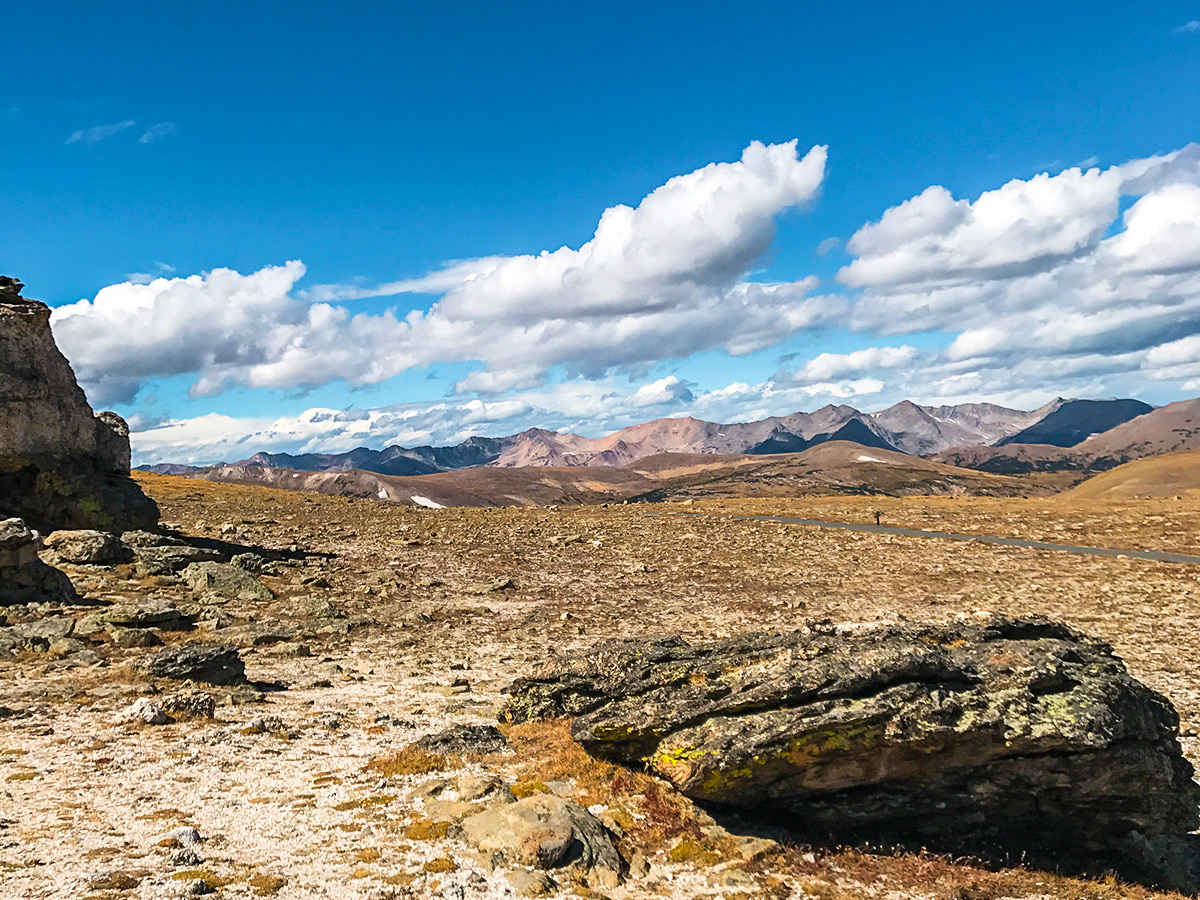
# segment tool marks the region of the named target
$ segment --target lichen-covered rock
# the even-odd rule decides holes
[[[150,596],[143,600],[122,602],[114,604],[98,615],[98,621],[104,624],[127,628],[157,628],[169,630],[185,630],[191,627],[193,621],[169,599],[158,596]]]
[[[246,681],[244,664],[236,647],[225,645],[208,645],[192,644],[162,650],[142,663],[143,671],[154,677],[196,681],[217,685],[239,684]]]
[[[1135,877],[1189,887],[1191,877],[1179,838],[1196,827],[1200,791],[1176,740],[1178,718],[1169,701],[1131,677],[1109,646],[1052,621],[996,619],[984,624],[897,625],[745,635],[694,646],[678,638],[612,640],[564,657],[539,675],[515,683],[505,715],[512,721],[573,715],[572,737],[594,755],[648,768],[696,800],[770,813],[812,839],[874,840],[1022,856],[1082,870],[1117,867]]]
[[[45,548],[52,552],[55,560],[75,565],[113,565],[125,561],[129,556],[129,550],[111,533],[88,529],[62,530],[53,532],[44,539]]]
[[[57,347],[50,327],[50,309],[44,304],[20,297],[21,282],[0,276],[0,513],[21,517],[43,533],[62,528],[84,528],[116,531],[152,525],[158,520],[157,506],[130,479],[128,427],[116,413],[93,414],[68,362]]]
[[[0,519],[0,605],[39,603],[71,603],[79,598],[68,576],[47,564],[38,557],[39,541],[37,534],[20,519]]]

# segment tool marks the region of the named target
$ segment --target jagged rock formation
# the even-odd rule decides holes
[[[18,516],[43,533],[59,529],[87,528],[116,531],[155,525],[159,511],[129,477],[130,451],[128,426],[118,415],[107,411],[94,416],[67,360],[57,348],[49,325],[50,311],[46,305],[20,297],[21,282],[0,276],[0,515]]]
[[[1108,645],[1046,620],[994,620],[986,624],[938,626],[907,623],[869,628],[824,627],[787,634],[750,634],[693,646],[678,638],[612,640],[564,657],[539,675],[515,682],[505,714],[512,721],[573,715],[572,736],[593,755],[650,769],[698,801],[767,812],[814,840],[879,840],[1019,858],[1084,871],[1119,870],[1134,878],[1185,887],[1193,886],[1182,839],[1196,826],[1200,792],[1177,741],[1178,718],[1170,702],[1131,677]]]
[[[19,519],[0,520],[0,605],[71,602],[77,599],[76,593],[68,577],[62,572],[44,563],[37,555],[39,541],[36,534]]]

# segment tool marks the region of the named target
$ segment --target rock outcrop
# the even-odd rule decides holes
[[[68,362],[56,346],[50,327],[50,310],[45,304],[20,297],[21,282],[0,276],[0,514],[20,517],[43,534],[58,529],[95,529],[117,531],[156,525],[159,511],[129,477],[130,450],[128,426],[118,415],[106,411],[94,416]]]
[[[511,722],[573,715],[572,736],[593,755],[649,769],[696,800],[766,814],[812,840],[879,841],[1015,858],[1077,871],[1118,870],[1132,878],[1185,888],[1195,887],[1182,839],[1196,827],[1200,792],[1177,741],[1178,718],[1170,702],[1132,677],[1108,645],[1049,621],[995,619],[984,624],[924,625],[908,623],[862,628],[821,627],[785,634],[751,634],[694,646],[678,638],[612,640],[554,662],[541,675],[514,683],[505,715]]]
[[[78,599],[72,583],[64,573],[44,563],[38,556],[39,542],[37,535],[21,519],[0,519],[0,605],[39,603],[68,603]]]

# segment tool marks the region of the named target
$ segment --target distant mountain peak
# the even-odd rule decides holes
[[[632,425],[596,439],[534,426],[503,438],[472,436],[453,446],[387,447],[377,451],[363,446],[346,452],[298,454],[259,452],[231,466],[283,468],[314,472],[358,469],[388,475],[419,475],[483,466],[514,468],[533,466],[623,466],[649,456],[664,454],[767,454],[800,452],[824,442],[845,441],[915,456],[930,456],[952,449],[1015,443],[1052,443],[1069,440],[1075,443],[1154,409],[1137,400],[1080,400],[1057,398],[1035,411],[1021,411],[985,402],[927,407],[908,399],[868,415],[847,404],[828,404],[810,413],[800,412],[748,422],[720,424],[688,416],[666,417]]]

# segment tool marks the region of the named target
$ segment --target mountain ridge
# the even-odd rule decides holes
[[[505,437],[472,437],[452,446],[386,447],[378,451],[362,446],[343,453],[258,453],[237,462],[218,464],[243,467],[262,466],[316,472],[356,469],[397,476],[422,475],[480,466],[500,468],[594,466],[625,466],[652,455],[665,453],[750,454],[801,452],[820,443],[842,440],[914,456],[930,457],[959,448],[1013,443],[1012,438],[1057,415],[1085,437],[1091,436],[1086,420],[1089,411],[1105,424],[1120,424],[1153,407],[1134,400],[1083,401],[1058,399],[1035,410],[1023,411],[983,402],[925,407],[908,400],[869,414],[844,404],[741,423],[716,423],[688,416],[662,418],[635,424],[598,438],[534,427]],[[209,468],[166,463],[138,468],[145,471],[174,474]],[[1084,415],[1065,416],[1061,411],[1069,407]]]

